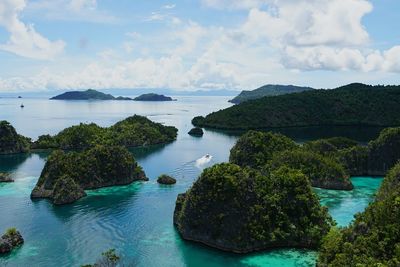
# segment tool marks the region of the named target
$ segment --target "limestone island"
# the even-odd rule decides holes
[[[202,137],[204,135],[204,131],[200,128],[198,127],[194,127],[196,128],[192,128],[188,133],[189,135],[197,137]]]
[[[18,232],[15,228],[11,228],[6,231],[6,232],[0,239],[0,255],[9,253],[16,248],[20,246],[24,243],[24,240],[22,236],[19,231]]]
[[[174,127],[170,126],[165,126],[159,123],[153,122],[145,117],[134,115],[116,123],[109,127],[101,127],[93,123],[87,124],[81,124],[66,128],[54,136],[46,135],[39,136],[38,140],[32,144],[32,148],[41,150],[46,149],[79,150],[87,148],[99,144],[120,145],[126,147],[135,147],[165,144],[176,140],[178,130]]]
[[[11,154],[24,153],[29,151],[30,149],[30,144],[31,140],[28,138],[18,134],[15,129],[9,122],[5,121],[0,121],[0,154]]]
[[[83,190],[96,189],[106,187],[131,184],[136,181],[147,181],[144,171],[137,163],[130,152],[125,148],[121,146],[109,146],[97,145],[81,152],[65,152],[58,150],[54,151],[49,157],[37,183],[31,194],[31,199],[42,198],[49,198],[54,204],[59,205],[72,203],[87,195]]]
[[[143,94],[133,99],[135,101],[176,101],[170,97],[163,95],[156,94],[152,93],[147,93],[149,94]]]
[[[301,171],[283,167],[268,173],[263,173],[247,167],[243,168],[235,164],[223,163],[204,170],[198,179],[186,193],[178,196],[174,213],[174,224],[183,239],[200,243],[225,251],[237,253],[247,253],[269,249],[280,248],[303,248],[314,249],[318,247],[323,237],[327,234],[333,223],[326,207],[322,207],[317,196],[313,191],[309,180]]]
[[[110,94],[106,94],[93,89],[89,89],[85,91],[70,91],[50,98],[50,100],[132,100],[131,98],[127,97],[114,97],[114,96]]]
[[[1,173],[0,171],[0,183],[5,182],[3,183],[8,183],[13,182],[15,181],[11,178],[10,174],[6,173]]]
[[[160,184],[167,185],[171,185],[176,183],[176,179],[170,176],[164,174],[160,176],[159,176],[157,180],[158,183]]]

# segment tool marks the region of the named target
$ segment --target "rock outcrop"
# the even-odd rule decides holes
[[[202,137],[204,134],[203,130],[201,128],[197,127],[193,128],[187,133],[190,135],[197,137]]]
[[[14,181],[8,173],[0,173],[0,183],[5,182],[5,183],[14,182]]]
[[[0,255],[3,254],[9,253],[14,249],[20,246],[24,243],[24,240],[21,234],[15,228],[11,228],[6,231],[6,232],[0,239]]]
[[[18,134],[15,129],[9,122],[5,121],[0,121],[0,154],[13,154],[29,152],[30,146],[30,139]]]
[[[174,184],[176,183],[176,179],[170,176],[166,175],[160,175],[162,176],[158,177],[157,181],[159,184],[170,185]]]
[[[85,196],[84,190],[121,185],[126,185],[136,181],[147,181],[145,174],[140,166],[137,164],[132,155],[126,148],[118,146],[101,146],[99,145],[81,152],[71,152],[67,153],[59,150],[53,152],[46,163],[39,179],[31,194],[31,198],[48,198],[52,200],[54,204],[69,204]]]
[[[322,238],[329,230],[333,222],[326,209],[320,205],[318,198],[313,191],[308,178],[299,171],[287,168],[281,168],[268,174],[262,174],[255,170],[225,163],[214,166],[205,170],[191,188],[184,194],[178,196],[174,213],[174,224],[183,239],[198,242],[222,250],[237,253],[246,253],[268,249],[287,247],[306,248],[317,248]]]

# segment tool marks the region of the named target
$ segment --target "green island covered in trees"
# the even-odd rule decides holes
[[[31,199],[42,198],[46,198],[51,199],[54,204],[59,205],[72,203],[87,195],[83,190],[122,185],[127,185],[135,181],[147,181],[144,171],[137,163],[130,152],[125,147],[119,146],[97,145],[83,151],[75,152],[66,152],[59,150],[53,151],[49,157],[43,169],[39,179],[31,194]]]
[[[261,173],[253,169],[229,163],[223,163],[204,170],[200,177],[186,193],[178,196],[174,213],[174,223],[181,236],[186,240],[196,241],[221,250],[239,253],[246,253],[268,249],[285,247],[308,248],[317,248],[325,235],[333,224],[332,220],[325,207],[321,207],[317,195],[313,192],[308,178],[300,171],[284,167],[275,170],[268,173]]]
[[[399,202],[400,166],[394,167],[400,158],[400,128],[388,128],[383,130],[376,139],[364,145],[350,139],[339,137],[318,140],[297,144],[286,136],[270,132],[249,131],[240,138],[231,150],[229,163],[219,164],[205,170],[191,188],[185,193],[178,196],[174,214],[174,223],[178,231],[184,239],[201,243],[222,250],[238,253],[245,253],[273,248],[289,247],[318,249],[321,244],[323,253],[320,257],[321,266],[357,266],[352,263],[373,261],[356,261],[352,259],[344,259],[341,255],[334,259],[335,249],[341,253],[348,253],[347,258],[361,250],[357,243],[354,251],[349,251],[347,243],[352,241],[354,229],[346,230],[338,230],[324,208],[320,206],[318,198],[313,193],[312,187],[340,190],[352,190],[353,186],[349,177],[358,175],[379,176],[388,175],[376,199],[381,200],[383,195],[388,196],[389,188],[396,189],[394,199],[395,203]],[[392,221],[396,221],[396,226],[384,230],[389,232],[399,228],[399,214],[386,216],[393,216]],[[347,239],[340,246],[336,244],[347,233]],[[370,228],[363,224],[361,231],[368,232]],[[381,248],[381,252],[394,242],[390,242]],[[370,238],[380,239],[379,230],[375,236]],[[336,260],[341,264],[327,264]],[[379,216],[375,215],[370,217],[379,220]],[[364,216],[360,214],[355,223]]]
[[[31,139],[18,134],[13,126],[6,121],[0,121],[0,154],[5,154],[26,153],[31,151],[52,149],[73,150],[79,150],[88,148],[97,144],[108,145],[118,145],[126,147],[135,147],[162,144],[168,143],[176,140],[178,130],[174,127],[168,126],[153,122],[145,117],[134,115],[123,120],[109,127],[101,127],[93,123],[87,124],[82,123],[78,125],[69,127],[63,130],[54,136],[48,135],[41,135],[36,141],[32,142]]]
[[[89,89],[85,91],[74,91],[66,92],[62,94],[50,98],[50,100],[132,100],[131,98],[127,97],[114,97],[114,96],[110,94],[106,94],[93,89]]]
[[[235,104],[239,104],[247,101],[257,99],[268,96],[274,96],[292,93],[296,93],[315,89],[308,87],[303,87],[291,85],[273,85],[269,84],[271,85],[265,85],[257,89],[250,91],[245,91],[247,90],[242,91],[239,95],[228,101]]]
[[[175,101],[172,98],[167,96],[153,93],[149,93],[147,94],[143,94],[133,99],[135,101]]]
[[[400,86],[373,86],[355,83],[338,88],[329,90],[312,90],[296,93],[266,97],[245,102],[220,111],[214,112],[204,117],[196,117],[191,121],[195,126],[222,129],[242,129],[242,130],[287,127],[326,126],[336,125],[359,126],[400,126],[400,119],[398,115],[400,112]]]

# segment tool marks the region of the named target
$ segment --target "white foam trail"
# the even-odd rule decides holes
[[[211,161],[213,157],[210,155],[206,156],[206,155],[196,160],[195,165],[196,167],[201,168],[205,165],[211,162]]]

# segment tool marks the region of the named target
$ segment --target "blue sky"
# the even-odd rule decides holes
[[[63,89],[107,88],[169,88],[181,90],[210,89],[252,89],[265,84],[294,84],[325,88],[337,86],[352,82],[363,82],[371,84],[399,84],[400,64],[400,36],[399,23],[400,1],[396,0],[187,0],[175,1],[91,0],[0,0],[0,92],[47,91]]]

